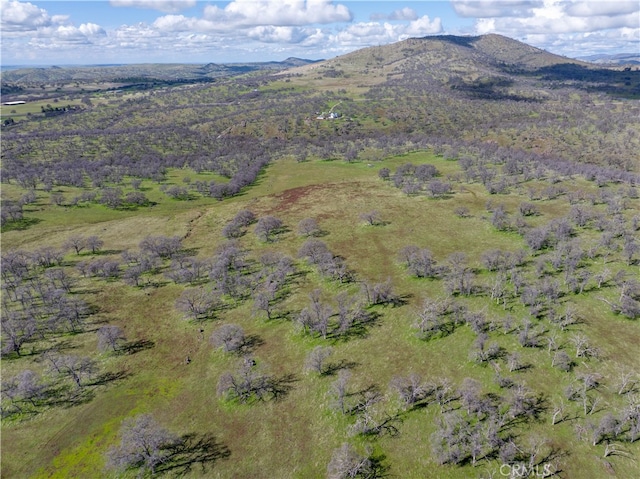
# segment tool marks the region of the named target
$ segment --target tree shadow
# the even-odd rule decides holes
[[[238,351],[239,354],[242,355],[250,354],[256,350],[259,347],[264,344],[264,340],[257,335],[247,335],[244,340]]]
[[[209,434],[200,435],[192,434],[185,434],[181,439],[177,445],[171,447],[169,457],[162,465],[157,468],[156,472],[159,473],[171,472],[180,477],[191,472],[195,466],[200,465],[201,471],[204,474],[208,472],[208,468],[213,466],[217,461],[228,458],[231,454],[229,448],[225,445],[217,441],[213,435]]]
[[[108,372],[101,374],[95,378],[90,382],[85,385],[88,386],[98,386],[105,385],[111,382],[124,379],[132,375],[124,370],[114,372]]]
[[[124,251],[123,250],[109,249],[105,250],[98,250],[94,252],[89,251],[87,255],[100,256],[108,256],[113,255],[120,254]]]
[[[359,363],[352,361],[348,361],[344,359],[339,360],[341,361],[331,363],[327,363],[323,369],[320,375],[324,377],[327,376],[331,376],[335,374],[339,371],[343,369],[352,369],[359,365]]]
[[[337,324],[332,331],[328,333],[327,337],[335,343],[340,342],[346,342],[355,338],[363,338],[367,336],[370,328],[374,326],[379,325],[379,321],[382,316],[380,313],[372,311],[366,311],[345,330],[341,330]]]
[[[24,218],[20,220],[12,221],[8,222],[0,227],[0,232],[4,233],[10,231],[22,231],[28,229],[28,228],[41,222],[43,220],[36,218]]]
[[[49,406],[60,406],[65,408],[69,408],[88,403],[94,399],[96,393],[91,389],[86,387],[78,388],[71,388],[66,385],[57,387],[53,386],[44,393],[43,400],[43,404]]]
[[[394,308],[398,307],[403,306],[409,303],[409,300],[415,296],[411,293],[407,293],[409,294],[400,295],[393,298],[387,303],[385,304],[391,304]]]
[[[369,477],[373,479],[380,479],[390,477],[389,473],[390,467],[389,465],[384,463],[386,459],[385,455],[381,453],[377,455],[373,455],[369,457],[370,465],[370,473]]]
[[[278,378],[271,378],[269,385],[270,392],[274,400],[277,401],[282,398],[286,397],[286,396],[293,388],[293,384],[299,380],[296,375],[291,373],[285,375]]]
[[[146,339],[140,339],[142,340],[131,341],[124,344],[117,350],[118,354],[135,354],[141,351],[153,348],[156,344],[154,342]]]

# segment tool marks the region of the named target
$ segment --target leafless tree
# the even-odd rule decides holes
[[[235,371],[223,373],[218,382],[217,392],[221,396],[244,403],[256,400],[263,401],[277,393],[274,389],[274,383],[272,377],[266,374],[263,370],[262,366],[258,365],[252,357],[246,356],[240,360],[240,364]]]
[[[86,238],[80,235],[75,234],[67,238],[63,246],[63,247],[68,249],[72,249],[79,255],[82,250],[86,248],[87,245]]]
[[[98,348],[101,352],[111,348],[114,352],[118,350],[120,344],[124,341],[126,341],[126,337],[122,328],[116,325],[106,325],[101,327],[97,330],[98,340]]]
[[[94,254],[100,250],[103,247],[104,243],[98,236],[90,236],[86,238],[86,247],[90,249]]]
[[[266,216],[259,219],[254,229],[255,233],[262,241],[269,242],[273,241],[273,236],[282,231],[283,227],[283,222],[279,219],[275,217],[271,216]]]
[[[298,223],[297,229],[300,236],[311,237],[320,235],[322,231],[316,219],[312,218],[305,218]]]
[[[369,225],[373,226],[378,225],[382,223],[382,219],[380,213],[376,210],[371,210],[373,211],[365,212],[360,214],[360,219],[362,220]]]
[[[201,287],[185,289],[178,298],[175,303],[176,308],[180,311],[186,313],[188,317],[194,320],[200,320],[208,318],[219,305],[220,300],[219,295],[216,291],[211,291]]]
[[[92,358],[73,355],[57,355],[53,354],[48,356],[52,370],[53,370],[63,376],[66,376],[73,380],[77,388],[84,388],[83,380],[92,377],[97,370],[97,364]]]
[[[346,400],[348,396],[348,384],[351,377],[351,372],[344,369],[339,371],[337,379],[332,384],[329,393],[332,399],[335,408],[344,414],[348,411]]]
[[[390,387],[397,391],[406,408],[410,408],[415,404],[425,399],[434,392],[435,386],[428,383],[424,382],[420,375],[413,373],[405,377],[403,376],[395,376],[390,383]]]
[[[375,478],[373,465],[369,453],[362,455],[356,452],[354,448],[349,443],[345,443],[339,448],[334,451],[327,468],[327,479]]]
[[[316,346],[307,356],[305,362],[305,369],[316,373],[321,375],[325,373],[326,361],[331,355],[333,353],[333,349],[330,347]]]
[[[121,471],[132,470],[139,470],[141,475],[150,472],[153,476],[159,466],[169,460],[172,453],[172,449],[181,443],[181,439],[164,428],[149,414],[142,414],[134,417],[125,419],[122,423],[120,431],[120,444],[111,448],[107,454],[107,468]]]
[[[222,349],[226,352],[239,352],[245,344],[246,339],[243,328],[241,326],[234,324],[225,324],[216,329],[212,334],[210,340],[213,347]]]

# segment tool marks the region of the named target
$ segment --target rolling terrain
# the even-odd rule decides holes
[[[122,67],[130,78],[163,72],[171,81],[107,95],[105,68],[88,69],[84,78],[96,91],[55,93],[48,69],[29,80],[31,88],[43,90],[37,109],[3,122],[2,138],[2,477],[341,477],[455,478],[536,477],[635,477],[640,475],[640,354],[640,194],[640,133],[639,72],[604,68],[554,55],[504,37],[490,35],[479,37],[429,37],[361,50],[335,59],[274,71],[263,69],[216,78],[215,83],[191,82],[193,75],[165,66]]]

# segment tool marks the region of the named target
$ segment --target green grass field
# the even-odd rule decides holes
[[[249,208],[259,218],[270,214],[282,219],[287,229],[272,243],[261,243],[251,230],[239,240],[252,259],[267,251],[278,251],[294,257],[305,240],[295,233],[301,219],[316,218],[325,234],[320,238],[354,270],[358,280],[380,282],[390,278],[406,305],[371,307],[381,317],[362,337],[336,342],[303,335],[291,321],[281,318],[268,321],[252,312],[251,301],[245,301],[200,324],[185,320],[173,305],[184,286],[171,284],[158,275],[159,287],[132,287],[117,281],[80,278],[74,293],[97,307],[85,332],[63,338],[70,352],[95,355],[104,371],[125,371],[124,376],[94,388],[92,400],[72,407],[52,406],[33,416],[2,421],[2,477],[137,477],[134,471],[124,475],[104,471],[105,451],[117,442],[122,419],[147,411],[169,429],[179,434],[213,434],[231,453],[202,469],[196,463],[183,477],[248,477],[301,478],[324,477],[333,450],[346,441],[362,450],[369,444],[388,468],[389,477],[420,478],[500,477],[500,459],[480,460],[477,465],[438,465],[431,452],[430,439],[441,411],[437,404],[400,414],[399,435],[370,438],[349,435],[354,418],[332,410],[329,390],[336,376],[319,377],[303,371],[304,358],[317,344],[333,346],[332,362],[350,362],[352,391],[376,385],[385,396],[377,410],[393,413],[399,405],[388,385],[393,376],[417,373],[426,379],[448,378],[457,387],[466,378],[479,379],[485,392],[508,395],[493,382],[494,370],[470,360],[469,353],[475,337],[468,326],[460,326],[451,335],[426,342],[417,338],[413,326],[416,309],[424,298],[445,296],[441,280],[410,278],[396,255],[402,247],[413,244],[430,249],[441,264],[451,253],[464,251],[480,283],[491,276],[482,270],[481,254],[488,249],[515,251],[527,247],[518,233],[497,231],[489,222],[485,204],[491,199],[513,213],[526,197],[517,193],[489,196],[480,184],[456,184],[449,198],[410,197],[377,177],[380,167],[396,168],[405,162],[432,163],[444,177],[459,172],[458,164],[421,151],[375,163],[326,161],[297,162],[286,158],[271,164],[255,184],[237,197],[220,202],[202,198],[191,201],[169,200],[151,183],[145,193],[157,205],[129,211],[110,210],[102,206],[64,207],[49,204],[47,192],[38,191],[38,202],[26,209],[25,216],[38,222],[22,230],[4,229],[2,250],[34,250],[43,243],[59,247],[71,234],[97,235],[104,240],[106,256],[136,249],[146,235],[180,235],[184,246],[203,258],[211,255],[223,241],[222,228],[240,209]],[[540,437],[562,452],[550,459],[563,477],[607,478],[610,466],[618,478],[638,476],[639,443],[624,444],[625,453],[604,458],[604,444],[596,446],[577,438],[575,427],[584,417],[551,426],[549,408],[574,376],[555,369],[545,348],[521,348],[515,335],[502,333],[499,328],[507,314],[519,319],[528,315],[522,304],[512,299],[506,309],[485,297],[460,298],[473,310],[482,310],[498,329],[489,336],[507,351],[517,351],[527,368],[511,374],[500,359],[503,374],[543,395],[545,408],[539,418],[514,429],[522,445]],[[613,393],[616,372],[623,366],[639,371],[640,324],[614,315],[598,297],[613,294],[611,288],[562,297],[558,303],[574,303],[585,323],[558,334],[566,345],[573,331],[584,331],[604,354],[601,360],[587,359],[574,370],[601,372],[603,408],[585,420],[600,419],[608,406],[622,407],[625,399]],[[207,339],[223,323],[236,323],[261,340],[253,355],[274,376],[293,375],[292,390],[280,400],[247,405],[224,401],[215,394],[219,376],[234,365],[237,357],[214,350]],[[307,293],[318,287],[328,299],[341,291],[358,292],[358,283],[342,284],[323,279],[302,260],[295,259],[299,273],[289,285],[290,294],[277,307],[294,314],[308,304]],[[122,326],[129,341],[146,341],[153,346],[130,355],[97,354],[95,329],[107,323]],[[9,377],[23,369],[46,370],[38,355],[2,360],[2,377]],[[567,213],[569,206],[564,198],[537,201],[541,214],[530,221],[543,222]],[[366,226],[358,215],[376,209],[385,224]],[[196,175],[183,170],[170,172],[169,183],[181,184],[185,174],[196,180]],[[70,269],[89,254],[67,254],[63,266]],[[640,210],[639,199],[629,203],[625,216]],[[611,270],[622,266],[616,253],[608,259]],[[11,185],[4,187],[3,196],[18,196]],[[459,218],[454,211],[463,205],[469,217]],[[568,410],[577,414],[581,406],[569,402]],[[548,320],[539,321],[541,328],[550,329]],[[637,265],[626,268],[637,276]]]

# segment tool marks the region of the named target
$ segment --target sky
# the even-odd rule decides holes
[[[407,38],[443,34],[462,35],[501,34],[557,54],[574,57],[605,53],[640,53],[640,0],[475,0],[423,1],[255,0],[209,1],[189,0],[31,0],[0,0],[1,65],[49,65],[139,63],[220,63],[266,61],[279,61],[292,57],[318,60],[331,58],[363,47],[393,43]]]

